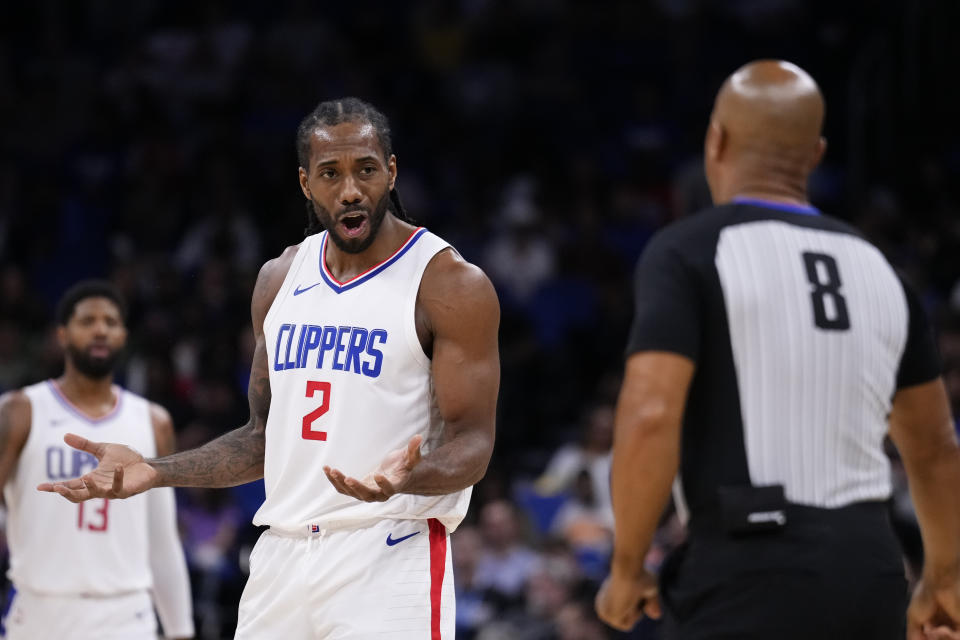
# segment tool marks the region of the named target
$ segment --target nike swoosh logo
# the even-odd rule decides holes
[[[421,532],[418,531],[402,537],[394,539],[390,536],[393,534],[388,534],[386,541],[387,546],[393,546],[416,535]]]
[[[297,285],[292,295],[296,296],[306,292],[315,287],[323,283],[319,282],[302,289]]]

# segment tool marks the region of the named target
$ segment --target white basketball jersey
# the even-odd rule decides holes
[[[4,488],[4,495],[8,511],[7,534],[10,552],[9,578],[17,588],[50,595],[112,595],[150,588],[152,582],[148,552],[147,508],[146,496],[141,494],[125,500],[94,499],[80,504],[70,503],[58,495],[38,492],[35,487],[42,482],[58,482],[78,477],[98,466],[95,457],[85,452],[74,450],[62,441],[64,434],[71,432],[96,441],[109,441],[128,445],[147,457],[156,456],[156,445],[147,400],[114,386],[118,404],[110,413],[98,419],[91,419],[70,403],[51,380],[27,387],[24,391],[31,402],[32,416],[30,432],[15,469]]]
[[[423,452],[428,453],[438,440],[444,426],[435,403],[430,360],[424,353],[415,329],[415,306],[421,279],[429,260],[450,244],[419,227],[391,257],[347,282],[338,282],[325,266],[326,231],[303,240],[264,322],[272,400],[266,427],[265,478],[266,500],[254,518],[254,523],[289,531],[316,531],[328,526],[381,518],[408,519],[438,518],[451,532],[466,515],[471,489],[440,496],[395,495],[383,503],[367,503],[337,492],[323,472],[324,464],[360,479],[372,472],[389,452],[405,447],[414,434],[424,436]]]

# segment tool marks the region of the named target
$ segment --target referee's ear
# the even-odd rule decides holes
[[[820,164],[827,150],[827,141],[825,137],[821,136],[818,140],[812,161],[809,171],[811,171]]]
[[[712,162],[719,161],[727,146],[728,142],[728,134],[721,124],[716,119],[711,119],[707,132],[705,143],[705,151],[707,159]]]

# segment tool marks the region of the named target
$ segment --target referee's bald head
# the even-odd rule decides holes
[[[787,195],[805,194],[807,177],[823,156],[826,144],[821,134],[825,110],[824,99],[817,84],[807,72],[792,63],[778,60],[760,60],[746,64],[726,79],[716,98],[707,133],[704,152],[706,170],[714,201],[718,203],[726,202],[743,190],[750,190],[758,186],[775,192],[781,190]]]

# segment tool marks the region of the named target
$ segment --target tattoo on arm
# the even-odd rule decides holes
[[[260,338],[252,367],[248,393],[251,415],[248,423],[196,449],[149,461],[158,472],[158,486],[230,487],[263,478],[266,418],[271,396],[265,354]]]
[[[280,284],[271,283],[271,267],[269,262],[262,271],[253,295],[252,305],[253,325],[256,341],[248,388],[250,419],[246,424],[198,448],[149,461],[158,473],[158,486],[229,487],[263,478],[266,423],[271,401],[268,360],[263,329],[263,319]],[[285,271],[279,274],[281,283]]]

